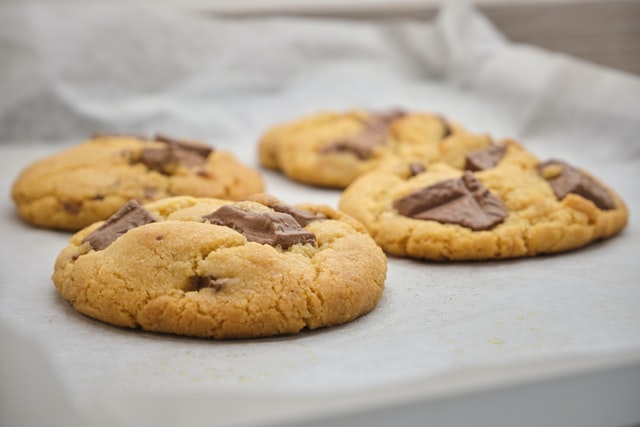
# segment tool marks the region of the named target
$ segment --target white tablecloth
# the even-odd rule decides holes
[[[25,2],[0,4],[0,236],[0,337],[2,343],[0,425],[16,425],[55,420],[66,425],[170,426],[277,425],[285,421],[337,425],[351,414],[389,409],[380,416],[358,421],[371,426],[390,420],[414,426],[441,415],[451,399],[477,392],[477,406],[497,388],[531,384],[537,380],[589,375],[613,369],[627,369],[640,379],[640,234],[638,186],[640,176],[640,79],[531,47],[510,44],[466,2],[448,2],[435,22],[377,22],[290,18],[220,19],[190,11],[127,5]],[[256,140],[271,124],[321,110],[339,110],[357,107],[376,109],[401,108],[438,112],[477,131],[516,138],[542,158],[562,158],[588,170],[617,190],[628,203],[632,220],[621,235],[567,254],[501,262],[434,263],[390,257],[385,294],[374,312],[348,325],[286,337],[232,342],[198,340],[119,329],[81,316],[57,295],[50,279],[54,261],[70,235],[33,228],[18,220],[9,197],[11,184],[20,170],[34,160],[77,143],[95,132],[164,133],[178,137],[197,138],[232,151],[257,168]],[[551,387],[537,397],[557,395],[547,405],[567,399],[583,406],[523,417],[521,425],[624,425],[640,420],[637,398],[640,388],[610,375],[606,395],[580,395],[583,386]],[[340,192],[295,184],[272,172],[264,171],[269,192],[288,202],[314,201],[336,206]],[[473,421],[478,425],[508,425],[519,413],[506,405],[500,419],[478,410]],[[411,408],[433,408],[418,419],[411,418]]]

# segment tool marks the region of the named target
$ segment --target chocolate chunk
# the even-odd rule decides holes
[[[376,113],[372,115],[369,119],[370,123],[377,123],[385,126],[389,126],[393,124],[393,122],[406,116],[408,114],[404,111],[399,109],[395,109],[385,113]]]
[[[155,188],[145,187],[143,189],[143,197],[146,199],[153,199],[157,191]]]
[[[328,218],[324,214],[320,213],[315,213],[307,210],[301,209],[282,203],[278,203],[270,206],[274,211],[291,215],[302,228],[314,221]]]
[[[212,213],[202,218],[213,224],[227,226],[243,234],[249,241],[281,247],[286,249],[295,244],[316,244],[316,239],[314,234],[304,229],[290,214],[277,212],[248,212],[229,205],[224,205]]]
[[[182,150],[194,152],[196,153],[201,157],[206,159],[213,150],[212,148],[204,144],[196,142],[179,140],[180,139],[175,139],[162,134],[157,134],[153,140],[160,142],[165,142],[171,146],[178,147]]]
[[[410,177],[411,176],[412,177],[417,175],[425,171],[427,171],[426,170],[425,166],[421,163],[417,162],[413,162],[409,164]]]
[[[545,178],[552,188],[558,200],[562,200],[567,194],[572,193],[579,195],[593,202],[599,209],[606,210],[614,209],[616,206],[615,201],[605,188],[589,176],[584,174],[567,163],[559,160],[549,160],[538,165],[539,173]]]
[[[223,287],[225,280],[219,280],[212,276],[195,276],[191,278],[191,284],[195,289],[210,288],[215,290],[219,290]]]
[[[372,157],[375,148],[387,144],[389,129],[393,122],[407,115],[404,111],[396,110],[388,113],[384,113],[374,114],[367,119],[361,133],[353,137],[338,140],[330,143],[322,148],[320,153],[347,152],[351,153],[361,160],[366,160]]]
[[[470,228],[475,231],[485,230],[489,229],[503,221],[507,216],[507,211],[502,201],[494,195],[470,172],[465,172],[460,178],[441,181],[416,191],[394,202],[393,206],[402,215],[418,219],[433,220],[443,223],[451,223]]]
[[[82,203],[81,202],[69,201],[63,201],[62,204],[63,209],[69,213],[73,215],[75,215],[79,213],[81,209],[82,205]]]
[[[155,141],[167,144],[160,148],[147,148],[143,149],[140,155],[140,161],[150,169],[169,175],[173,173],[177,167],[181,165],[187,167],[200,167],[204,165],[209,155],[213,150],[212,148],[200,143],[182,141],[170,138],[163,135],[156,135]]]
[[[175,164],[170,148],[144,148],[140,155],[140,161],[150,169],[163,173],[168,172],[168,167]]]
[[[451,127],[448,121],[445,117],[441,116],[437,116],[440,120],[443,127],[443,133],[442,137],[443,139],[453,134],[452,128]]]
[[[105,221],[105,223],[84,238],[82,242],[89,242],[93,249],[97,251],[105,249],[119,237],[124,234],[129,230],[146,224],[156,222],[156,220],[150,212],[143,207],[135,200],[131,200]]]
[[[504,155],[507,147],[504,145],[492,145],[487,148],[470,152],[466,156],[465,170],[474,171],[479,171],[489,169],[495,167],[500,161]]]

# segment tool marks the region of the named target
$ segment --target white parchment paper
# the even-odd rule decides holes
[[[640,361],[640,235],[638,186],[640,176],[640,79],[531,47],[510,44],[466,2],[448,2],[435,22],[373,22],[292,18],[218,19],[203,14],[159,8],[57,2],[56,6],[27,2],[0,5],[0,182],[0,320],[3,354],[2,411],[7,420],[75,416],[63,407],[77,409],[77,425],[160,426],[267,425],[373,405],[376,396],[396,389],[395,399],[408,402],[417,396],[437,396],[456,383],[458,392],[491,384],[487,377],[474,383],[467,372],[490,372],[492,378],[517,379],[548,361],[562,360],[566,373],[586,359]],[[189,339],[114,328],[82,316],[59,298],[50,280],[55,258],[70,235],[33,228],[18,220],[9,197],[11,184],[21,169],[37,159],[77,143],[95,132],[165,133],[179,137],[199,138],[233,152],[257,168],[256,139],[272,124],[324,109],[337,110],[356,107],[383,109],[398,107],[438,112],[477,131],[516,138],[542,158],[562,158],[587,169],[617,190],[628,203],[632,221],[621,235],[567,254],[498,262],[468,263],[432,263],[390,257],[386,291],[376,311],[348,325],[289,337],[231,342]],[[310,201],[336,206],[340,192],[302,186],[264,170],[268,191],[290,203]],[[31,411],[19,394],[55,394],[61,401],[49,410]],[[640,413],[627,410],[603,419],[626,424]]]

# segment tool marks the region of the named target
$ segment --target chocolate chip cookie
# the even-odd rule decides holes
[[[355,110],[339,113],[320,113],[289,123],[278,125],[267,131],[260,140],[258,148],[260,161],[263,166],[280,171],[290,178],[303,183],[327,187],[344,188],[360,175],[386,164],[399,160],[412,161],[428,164],[444,156],[455,161],[463,146],[476,147],[489,144],[489,137],[480,135],[472,136],[470,141],[466,141],[467,132],[460,126],[449,121],[438,115],[418,112],[393,111],[382,113]]]
[[[40,227],[69,230],[77,230],[111,215],[124,203],[131,199],[146,202],[176,195],[187,195],[238,200],[264,190],[263,178],[257,171],[242,163],[230,152],[218,150],[199,142],[178,140],[160,135],[152,139],[132,136],[103,136],[99,135],[79,145],[33,163],[20,174],[13,185],[12,193],[19,215],[27,221]]]
[[[53,280],[60,294],[80,312],[113,325],[189,336],[223,338],[245,338],[297,333],[302,330],[332,326],[348,322],[374,309],[383,293],[387,258],[359,222],[326,206],[307,204],[291,206],[267,195],[260,194],[240,202],[182,196],[164,199],[143,206],[132,200],[106,221],[94,224],[76,233],[56,260]]]
[[[490,146],[486,151],[473,154],[464,171],[442,163],[415,170],[412,165],[406,165],[403,171],[375,171],[361,177],[345,190],[340,200],[340,209],[361,221],[384,250],[390,254],[435,260],[473,260],[511,258],[566,251],[580,247],[598,239],[610,237],[624,228],[628,219],[628,211],[622,199],[612,190],[586,172],[564,162],[556,160],[535,163],[535,167],[529,167],[529,159],[523,163],[495,155],[503,149]],[[504,158],[495,163],[495,156]]]

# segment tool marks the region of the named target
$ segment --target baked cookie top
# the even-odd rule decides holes
[[[221,338],[244,338],[296,333],[305,328],[312,329],[342,324],[371,311],[377,304],[383,291],[386,274],[386,257],[361,224],[348,216],[326,206],[306,204],[291,207],[268,195],[261,194],[240,202],[183,196],[164,199],[142,206],[132,200],[105,222],[94,224],[76,233],[56,260],[53,281],[61,295],[81,313],[114,325],[189,336]]]
[[[628,211],[622,199],[611,189],[584,171],[558,160],[539,162],[532,168],[505,159],[502,163],[483,169],[461,171],[446,164],[433,164],[423,171],[412,172],[410,164],[404,170],[372,172],[361,177],[345,190],[339,202],[340,209],[362,222],[382,248],[389,254],[436,260],[478,260],[520,257],[571,250],[598,239],[610,237],[624,228],[628,219]]]
[[[277,125],[266,132],[259,142],[258,149],[260,162],[263,166],[280,171],[294,180],[309,184],[328,187],[343,188],[350,184],[355,178],[384,164],[398,160],[417,161],[427,164],[440,159],[444,154],[456,161],[455,151],[466,145],[473,147],[488,144],[489,138],[483,135],[471,136],[458,125],[449,121],[438,115],[418,112],[393,111],[376,113],[359,110],[342,112],[325,112],[316,114],[288,123]]]
[[[35,162],[23,170],[14,183],[12,193],[19,215],[28,222],[41,227],[70,230],[77,230],[111,215],[122,205],[131,199],[146,202],[176,195],[187,195],[238,200],[264,190],[263,178],[257,171],[243,164],[227,151],[218,150],[199,142],[178,140],[160,135],[151,140],[133,136],[119,136],[99,135],[79,145]]]
[[[469,171],[476,172],[496,167],[512,167],[524,169],[535,169],[539,162],[538,158],[513,139],[505,139],[496,141],[487,135],[477,135],[468,134],[450,137],[443,140],[438,144],[438,153],[430,156],[421,155],[407,156],[403,159],[398,158],[384,162],[377,170],[395,173],[404,176],[416,175],[425,171],[432,165],[439,163],[443,163],[461,171]]]

